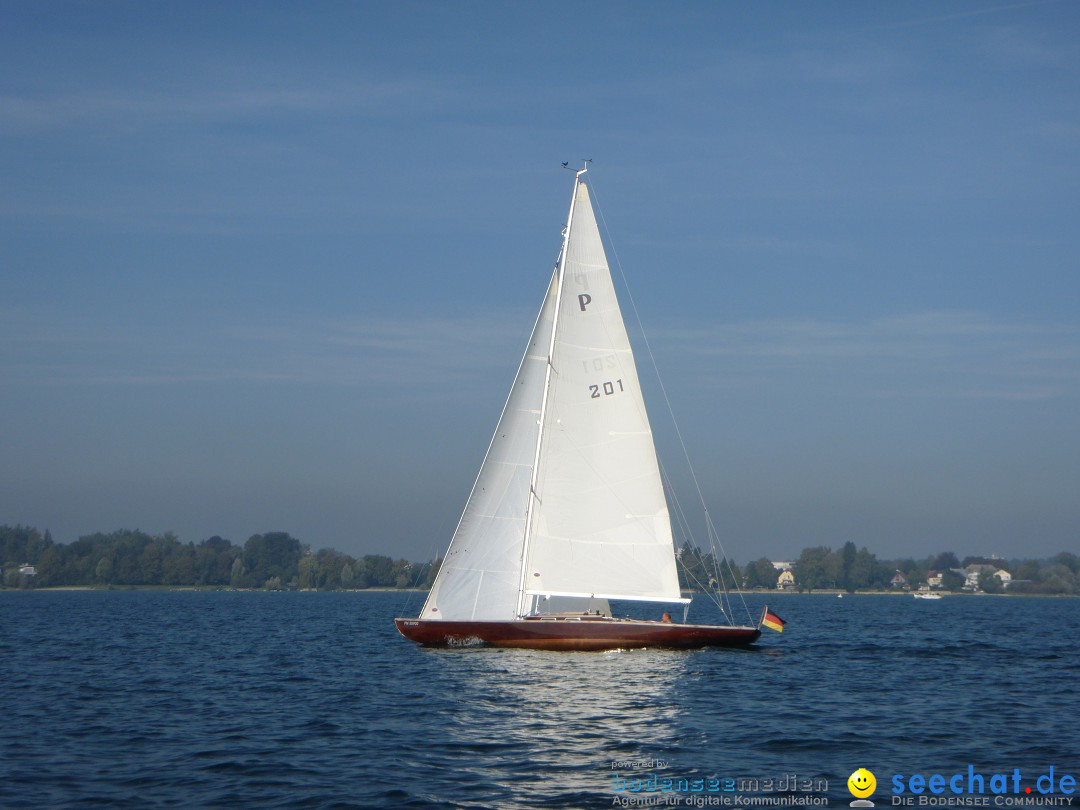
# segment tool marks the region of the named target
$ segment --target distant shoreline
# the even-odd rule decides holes
[[[0,591],[25,592],[108,591],[205,591],[275,593],[289,592],[306,593],[426,593],[428,588],[407,588],[377,587],[357,589],[318,589],[268,590],[260,588],[237,588],[226,586],[184,586],[138,585],[104,586],[52,586],[37,588],[18,588],[0,587]],[[849,592],[840,590],[828,589],[800,592],[796,589],[778,590],[756,589],[746,589],[740,592],[746,594],[784,597],[795,595],[856,597],[881,595],[901,597],[910,596],[916,592],[887,590]],[[939,596],[946,597],[1079,598],[1076,594],[1003,593],[999,594],[962,592],[935,591]],[[699,591],[683,591],[695,595],[703,593]]]
[[[796,589],[775,590],[763,589],[743,589],[742,594],[786,595],[841,596],[853,596],[882,595],[902,597],[914,595],[917,591],[873,590],[863,590],[852,592],[833,589],[816,589],[812,591],[801,592]],[[998,597],[1077,598],[1076,594],[1048,593],[1006,593],[994,594],[983,592],[974,593],[970,592],[932,591],[931,593],[945,597]]]
[[[427,592],[428,589],[418,588],[402,588],[380,587],[357,589],[285,589],[239,588],[228,586],[213,586],[121,585],[101,585],[97,586],[49,586],[37,588],[18,588],[0,587],[0,591],[25,592],[97,591],[203,591],[275,593],[289,592],[304,593],[310,592],[333,593],[395,592],[405,593],[418,592]]]

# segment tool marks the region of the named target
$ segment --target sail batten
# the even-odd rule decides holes
[[[603,537],[584,536],[579,535],[572,537],[567,537],[551,536],[552,540],[558,542],[572,542],[576,544],[585,545],[594,544],[594,545],[610,543],[610,539]],[[654,516],[647,516],[646,517],[651,518]]]
[[[564,592],[528,590],[527,594],[535,596],[562,597],[574,597],[625,601],[646,602],[656,602],[688,604],[692,602],[691,598],[681,597],[654,597],[629,594],[618,594],[575,592]]]

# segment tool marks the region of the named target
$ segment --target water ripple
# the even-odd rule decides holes
[[[550,653],[466,647],[446,650],[420,649],[398,637],[390,622],[407,600],[402,594],[313,594],[150,592],[0,593],[0,803],[1,807],[534,808],[610,807],[615,762],[663,759],[668,775],[685,778],[798,775],[829,780],[833,800],[846,806],[845,776],[861,765],[886,773],[943,772],[975,766],[1039,771],[1054,763],[1066,771],[1080,760],[1074,727],[1080,708],[1075,641],[1080,625],[1080,600],[950,599],[929,606],[889,597],[829,598],[785,596],[779,606],[788,630],[745,650]],[[1055,628],[1034,643],[1033,627]]]

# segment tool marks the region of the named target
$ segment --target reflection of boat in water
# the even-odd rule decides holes
[[[461,519],[419,618],[395,620],[399,631],[414,642],[437,645],[475,643],[524,648],[593,650],[653,646],[685,648],[750,644],[760,636],[760,626],[700,625],[672,622],[613,618],[609,600],[689,604],[680,591],[668,506],[634,360],[582,170],[577,173],[559,258],[504,410]]]
[[[913,593],[913,595],[916,599],[933,600],[940,600],[942,597],[940,593],[933,592],[928,589],[921,589]]]

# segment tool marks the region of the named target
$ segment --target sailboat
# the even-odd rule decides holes
[[[915,598],[927,600],[940,600],[942,597],[940,593],[933,592],[928,587],[924,586],[912,594]]]
[[[559,257],[508,398],[455,533],[418,618],[395,618],[397,629],[408,639],[426,645],[484,645],[551,650],[599,650],[648,647],[691,648],[750,644],[760,637],[762,626],[694,625],[676,621],[665,611],[657,621],[614,617],[609,603],[614,600],[688,606],[680,590],[669,509],[633,355],[585,180],[588,163],[576,175]]]

